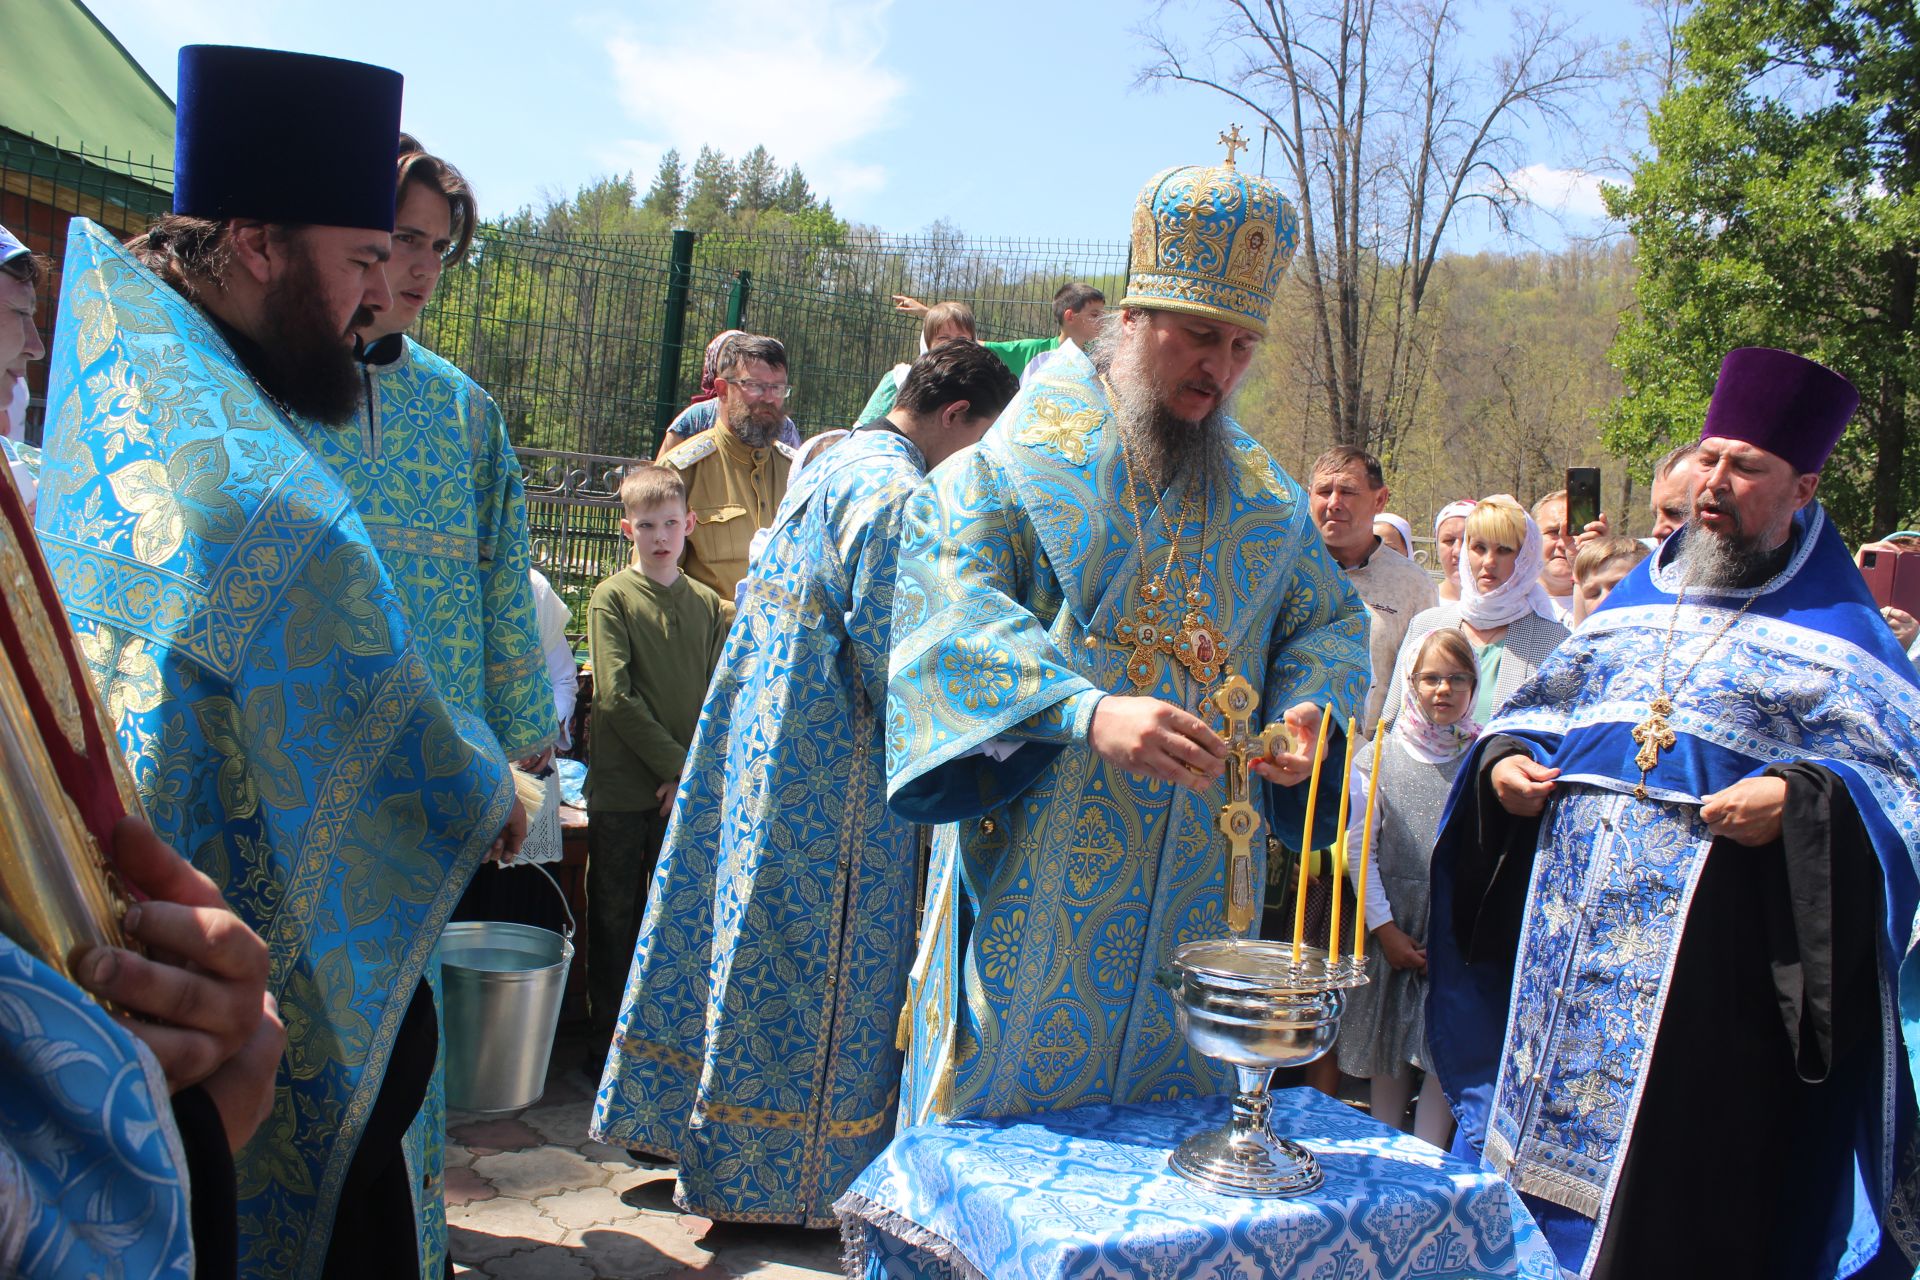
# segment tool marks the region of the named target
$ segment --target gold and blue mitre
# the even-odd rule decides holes
[[[1122,305],[1180,311],[1225,321],[1264,335],[1277,287],[1296,250],[1299,220],[1293,206],[1270,181],[1237,169],[1232,157],[1239,144],[1236,127],[1225,164],[1178,166],[1155,175],[1144,187],[1135,207],[1131,236],[1131,269]]]

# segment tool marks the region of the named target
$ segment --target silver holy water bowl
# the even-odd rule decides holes
[[[1329,965],[1325,949],[1301,947],[1299,965],[1294,965],[1292,945],[1252,939],[1226,939],[1188,943],[1176,948],[1163,982],[1173,993],[1181,1032],[1194,1051],[1229,1064],[1238,1076],[1229,1124],[1183,1141],[1170,1158],[1170,1166],[1187,1179],[1217,1192],[1253,1198],[1282,1198],[1310,1193],[1323,1183],[1323,1174],[1309,1150],[1272,1132],[1270,1082],[1274,1069],[1309,1064],[1333,1048],[1348,989],[1368,982],[1363,966],[1347,956]]]

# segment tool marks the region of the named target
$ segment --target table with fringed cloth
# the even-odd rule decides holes
[[[1261,1200],[1212,1193],[1171,1172],[1167,1156],[1184,1138],[1227,1122],[1226,1096],[1147,1104],[1097,1104],[1056,1113],[924,1125],[900,1134],[838,1202],[848,1276],[858,1280],[907,1280],[920,1277],[1055,1280],[1288,1280],[1460,1280],[1499,1277],[1552,1280],[1558,1275],[1550,1251],[1516,1196],[1496,1177],[1308,1088],[1274,1094],[1273,1130],[1310,1148],[1326,1176],[1322,1188],[1305,1197]]]

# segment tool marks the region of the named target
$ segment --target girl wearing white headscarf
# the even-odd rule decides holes
[[[1422,640],[1434,630],[1448,626],[1460,630],[1473,646],[1481,681],[1472,717],[1484,723],[1509,696],[1531,677],[1548,654],[1569,634],[1554,617],[1552,602],[1537,580],[1544,555],[1542,533],[1523,507],[1506,494],[1478,502],[1466,522],[1466,543],[1461,558],[1460,600],[1441,604],[1415,617],[1403,641],[1382,719],[1395,718],[1401,710],[1407,667]]]
[[[1438,560],[1442,573],[1442,580],[1438,589],[1439,599],[1444,602],[1458,600],[1460,596],[1460,557],[1465,538],[1465,520],[1476,505],[1472,500],[1462,500],[1449,503],[1435,516],[1433,530]]]

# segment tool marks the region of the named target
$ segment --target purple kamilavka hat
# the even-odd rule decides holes
[[[1762,347],[1746,347],[1731,350],[1722,362],[1700,437],[1719,437],[1743,441],[1782,458],[1800,472],[1819,472],[1857,407],[1860,394],[1846,378],[1819,363],[1787,351]]]

